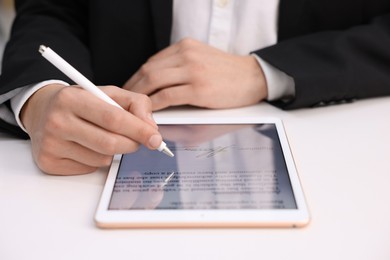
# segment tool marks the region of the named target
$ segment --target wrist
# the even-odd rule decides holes
[[[48,103],[55,93],[65,86],[61,84],[50,84],[41,88],[31,95],[21,108],[20,115],[20,119],[28,134],[34,123],[38,123],[35,119],[40,117],[34,116],[42,112],[43,107]]]
[[[254,87],[258,92],[259,101],[266,99],[268,95],[268,90],[267,83],[264,72],[260,64],[256,58],[256,57],[250,55],[246,57],[250,60],[251,70],[251,75],[252,83]]]

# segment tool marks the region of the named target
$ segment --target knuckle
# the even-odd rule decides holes
[[[44,172],[49,174],[52,173],[55,168],[54,167],[53,159],[46,151],[42,150],[41,151],[37,153],[35,160],[38,167]]]
[[[139,96],[138,96],[136,101],[142,104],[144,104],[148,107],[151,107],[152,106],[152,102],[150,98],[147,95],[143,94],[139,94]]]
[[[111,85],[107,85],[105,86],[101,86],[100,89],[108,95],[110,96],[111,95],[118,89],[118,87]]]
[[[168,103],[173,100],[174,97],[173,96],[171,91],[168,90],[170,89],[164,89],[159,92],[160,99],[167,103]]]
[[[35,158],[36,163],[41,170],[47,173],[51,173],[55,169],[56,165],[56,152],[58,149],[58,144],[55,139],[51,138],[50,135],[45,135],[40,138],[39,142],[39,146],[35,145],[33,145],[34,156]]]
[[[144,76],[148,74],[150,70],[150,67],[148,63],[144,63],[140,68],[139,71],[142,76]]]
[[[112,160],[112,156],[105,156],[103,155],[100,159],[100,167],[107,166],[109,166],[111,164]]]
[[[180,40],[179,45],[184,48],[189,48],[195,45],[196,41],[193,39],[189,37],[185,37],[184,39]]]
[[[186,49],[181,52],[181,56],[182,56],[184,62],[187,63],[191,63],[196,60],[197,55],[194,50],[190,49]]]
[[[78,101],[74,99],[76,99],[77,95],[74,94],[74,88],[70,87],[63,87],[65,88],[61,88],[57,93],[55,97],[57,103],[61,105],[66,105],[70,103],[68,102],[74,102]]]
[[[64,129],[66,125],[64,122],[63,118],[55,113],[50,113],[47,117],[45,126],[45,130],[50,133],[54,133],[52,132],[58,133],[59,131]]]
[[[97,143],[101,150],[105,152],[103,153],[109,155],[113,155],[116,153],[118,145],[118,142],[116,138],[111,136],[104,136],[104,137],[97,140]]]
[[[192,63],[189,67],[189,69],[191,72],[190,76],[192,81],[193,82],[202,83],[208,79],[209,78],[205,76],[207,72],[208,72],[206,67],[204,64],[197,62],[196,63]]]
[[[136,152],[139,148],[140,146],[141,145],[135,142],[131,142],[128,147],[129,153]]]
[[[135,139],[138,141],[131,140],[130,144],[127,145],[127,147],[132,146],[134,150],[134,148],[138,147],[138,142],[143,143],[147,143],[150,136],[156,131],[151,127],[146,127],[138,126],[134,126],[133,132],[134,130],[134,136],[136,136],[139,138]]]
[[[101,119],[104,125],[108,125],[114,132],[118,131],[123,121],[123,118],[122,113],[118,113],[118,112],[112,109],[108,109],[101,112]]]
[[[153,72],[155,73],[149,73],[145,75],[145,80],[146,84],[151,85],[156,85],[156,84],[158,81],[160,77],[159,73],[157,72]]]
[[[149,103],[151,102],[149,97],[145,94],[138,94],[138,95],[137,99],[142,102],[145,103]]]

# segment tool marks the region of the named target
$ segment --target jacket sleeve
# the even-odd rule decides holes
[[[88,17],[87,1],[81,0],[55,0],[51,1],[43,0],[15,0],[16,17],[12,27],[10,41],[7,43],[4,54],[2,68],[2,73],[0,77],[0,96],[20,87],[51,79],[56,79],[70,82],[69,79],[43,58],[38,51],[40,45],[45,45],[52,48],[88,77],[92,78],[92,70],[90,67],[90,58],[89,51],[86,45],[88,33],[87,27]]]
[[[357,99],[390,95],[390,14],[374,18],[370,24],[358,26],[342,31],[325,31],[287,39],[267,48],[254,52],[259,56],[288,75],[294,78],[295,84],[295,97],[287,102],[280,101],[273,103],[285,109],[290,109],[346,102]]]
[[[40,44],[49,46],[55,50],[89,78],[93,77],[90,66],[90,56],[88,48],[86,46],[88,33],[87,26],[88,18],[87,1],[83,0],[54,0],[50,1],[44,0],[15,0],[15,4],[16,16],[12,27],[10,39],[6,46],[3,57],[2,70],[0,77],[0,106],[3,112],[6,110],[11,111],[10,99],[21,91],[23,87],[47,80],[53,79],[62,80],[66,82],[71,82],[69,79],[43,58],[38,51]],[[0,128],[23,138],[27,138],[27,134],[16,125],[4,119],[0,112]]]

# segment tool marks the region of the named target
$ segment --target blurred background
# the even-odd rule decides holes
[[[14,17],[13,0],[0,0],[0,62],[2,59],[4,46],[9,36],[10,30],[11,25]],[[0,70],[1,68],[1,61],[0,63]]]

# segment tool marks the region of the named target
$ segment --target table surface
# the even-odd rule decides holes
[[[113,259],[123,257],[131,259],[330,259],[390,259],[390,101],[390,97],[358,101],[353,103],[312,109],[303,109],[292,111],[283,111],[265,103],[245,108],[222,110],[206,110],[191,108],[171,109],[155,113],[155,117],[189,116],[193,117],[268,116],[278,117],[283,120],[311,215],[311,223],[303,228],[171,229],[130,229],[106,230],[97,228],[93,220],[107,174],[107,167],[92,174],[62,177],[45,175],[35,166],[30,153],[30,141],[17,139],[4,133],[0,133],[0,259]]]

